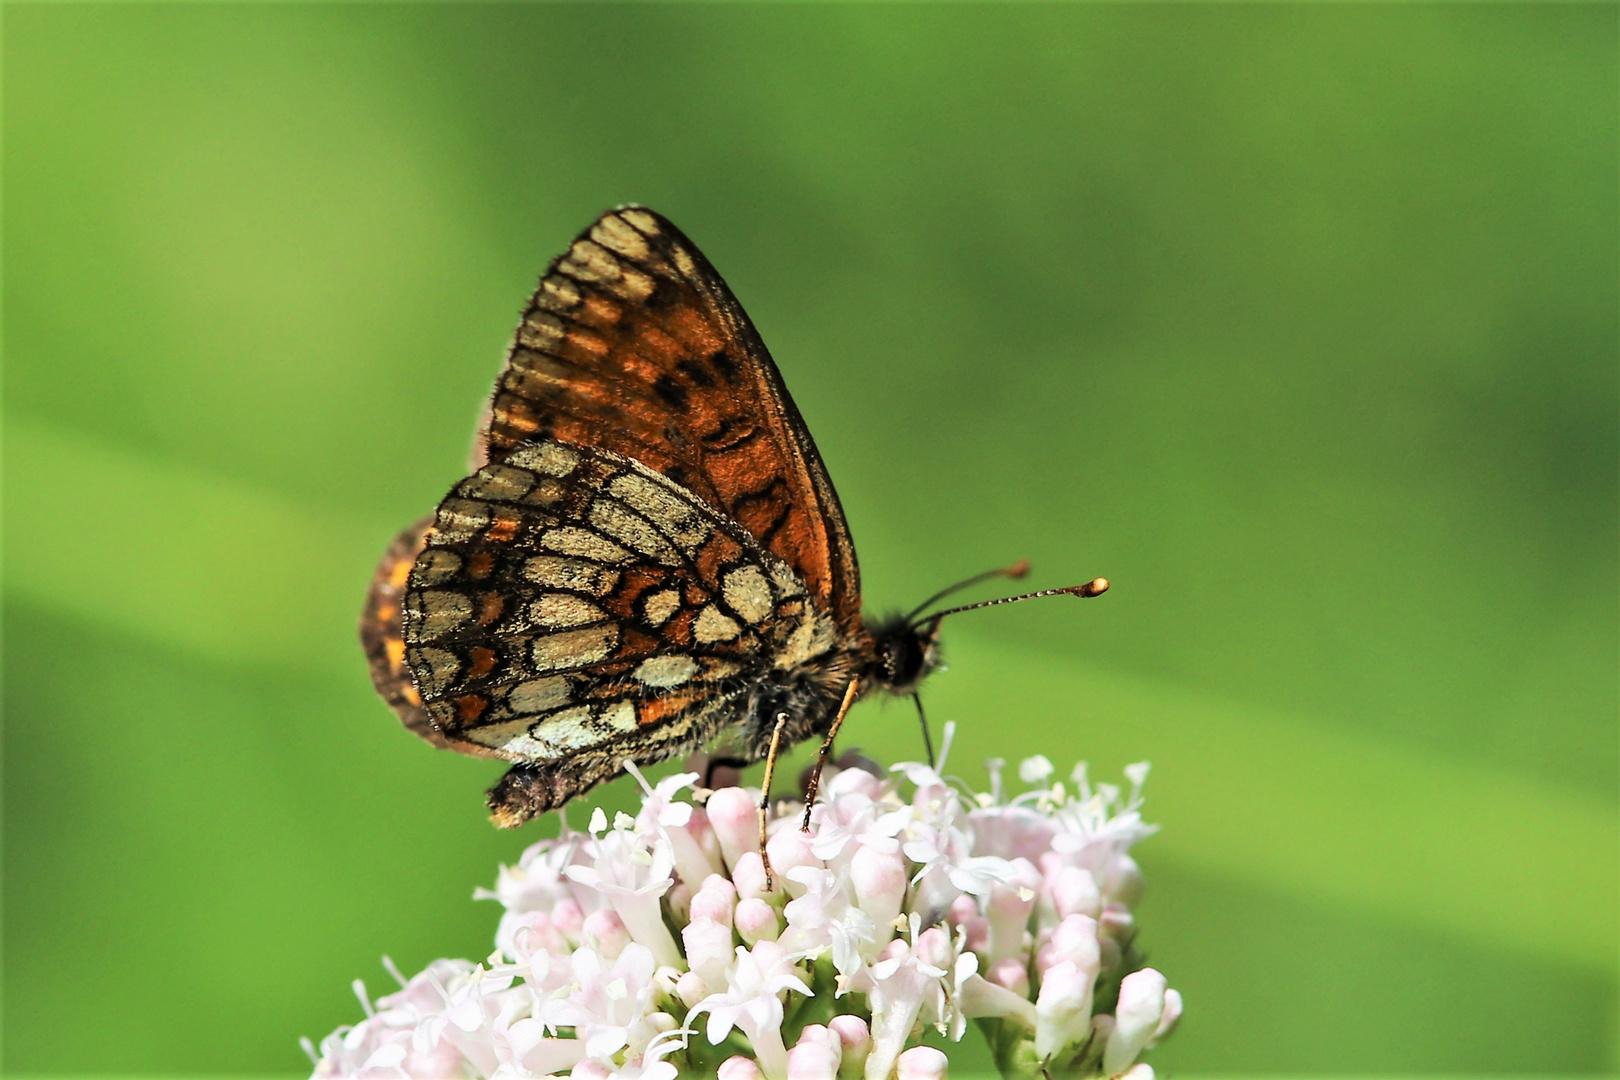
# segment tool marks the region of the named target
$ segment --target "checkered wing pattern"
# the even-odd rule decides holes
[[[547,439],[610,450],[670,479],[747,532],[792,569],[814,601],[849,633],[860,632],[860,588],[854,549],[831,480],[766,348],[728,287],[698,249],[667,220],[645,208],[629,206],[603,215],[552,264],[527,307],[492,398],[486,437],[489,459],[498,462],[528,441]]]
[[[400,605],[403,652],[436,738],[458,749],[529,763],[567,763],[570,783],[581,790],[617,772],[625,758],[655,761],[704,743],[740,712],[738,700],[773,667],[789,667],[828,652],[838,636],[834,621],[813,602],[794,570],[749,532],[680,485],[628,457],[605,449],[543,440],[520,443],[461,482],[439,507],[404,584]]]

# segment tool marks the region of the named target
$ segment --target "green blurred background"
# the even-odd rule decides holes
[[[858,540],[871,608],[898,608],[969,572],[1029,557],[1037,587],[1108,575],[1109,597],[974,614],[948,626],[952,667],[928,691],[932,714],[961,722],[954,761],[974,781],[986,756],[1088,757],[1103,776],[1151,758],[1143,943],[1187,999],[1187,1022],[1154,1063],[1173,1072],[1599,1072],[1618,1068],[1620,727],[1617,723],[1617,317],[1620,9],[1613,4],[1061,6],[7,5],[4,16],[5,676],[4,1068],[8,1071],[300,1071],[297,1039],[358,1018],[349,980],[385,987],[384,952],[411,971],[435,956],[487,953],[497,910],[468,897],[545,828],[501,835],[484,822],[480,791],[499,769],[418,743],[372,695],[352,630],[373,562],[396,529],[429,509],[453,481],[517,312],[546,261],[605,206],[636,199],[667,213],[703,247],[756,319],[828,460]],[[856,741],[888,761],[919,752],[910,710],[867,705],[851,718]]]

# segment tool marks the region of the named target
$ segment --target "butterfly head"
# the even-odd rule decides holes
[[[868,678],[884,689],[900,695],[912,695],[923,678],[940,666],[939,634],[942,619],[960,612],[1054,595],[1072,595],[1084,598],[1100,595],[1109,589],[1109,582],[1101,577],[1080,585],[1001,598],[926,613],[936,602],[960,590],[993,578],[1021,579],[1028,573],[1028,562],[1022,561],[1012,566],[979,574],[938,593],[907,615],[878,620],[867,628],[874,641],[875,665]]]
[[[867,677],[883,690],[899,695],[912,695],[924,677],[939,667],[939,621],[933,620],[918,624],[905,616],[893,616],[876,621],[867,628],[874,641],[875,665]]]

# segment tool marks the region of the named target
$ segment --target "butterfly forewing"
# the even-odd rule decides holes
[[[769,668],[825,653],[837,631],[787,564],[704,500],[632,459],[604,449],[544,440],[519,443],[460,483],[442,503],[406,583],[402,604],[404,657],[436,734],[459,747],[519,761],[557,761],[594,753],[615,770],[622,759],[655,760],[707,740],[736,711],[732,702]]]
[[[487,445],[490,461],[499,462],[530,441],[546,440],[605,449],[631,459],[678,484],[784,561],[805,585],[811,598],[848,633],[859,630],[859,582],[854,553],[838,500],[810,436],[757,333],[723,281],[697,249],[669,221],[641,207],[627,207],[604,215],[551,266],[526,310],[492,399]]]

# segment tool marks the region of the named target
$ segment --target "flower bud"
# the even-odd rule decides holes
[[[908,879],[904,858],[899,852],[882,853],[867,845],[861,845],[854,855],[851,864],[851,881],[859,904],[880,928],[891,923],[900,913],[904,901]]]
[[[741,855],[732,872],[732,878],[740,898],[763,898],[782,895],[770,889],[762,859],[758,852],[750,851]]]
[[[1051,965],[1044,974],[1036,1003],[1037,1022],[1035,1044],[1036,1054],[1045,1059],[1084,1039],[1090,1029],[1095,970],[1084,970],[1072,960],[1064,960]]]
[[[1047,881],[1055,915],[1060,920],[1074,914],[1097,918],[1102,909],[1102,898],[1093,875],[1087,870],[1073,866],[1065,866],[1060,869],[1055,876]]]
[[[577,901],[570,898],[560,900],[553,906],[550,917],[552,924],[570,941],[577,944],[582,940],[584,913]]]
[[[739,901],[734,918],[738,935],[751,947],[760,940],[776,940],[780,934],[781,926],[776,909],[762,899],[751,897]]]
[[[719,841],[725,864],[734,870],[745,853],[758,851],[758,815],[757,794],[741,787],[728,787],[715,791],[709,798],[705,808],[709,823]]]
[[[690,1010],[701,1000],[708,995],[709,989],[704,979],[694,971],[689,971],[682,974],[677,980],[675,989],[677,998]]]
[[[1165,994],[1165,1001],[1163,1014],[1157,1027],[1146,1045],[1147,1050],[1153,1048],[1172,1034],[1180,1018],[1183,1006],[1181,994],[1173,989],[1166,989]]]
[[[916,1046],[900,1054],[896,1064],[896,1080],[943,1080],[947,1076],[948,1062],[945,1054],[936,1048],[927,1046]]]
[[[611,1067],[597,1060],[588,1058],[577,1062],[569,1072],[570,1080],[608,1080],[614,1074]]]
[[[965,934],[965,948],[970,951],[983,954],[988,953],[991,937],[991,921],[985,917],[976,915],[964,922],[963,927]]]
[[[1144,880],[1138,865],[1128,854],[1117,853],[1109,864],[1105,889],[1106,898],[1132,908],[1140,903],[1144,890]]]
[[[1074,914],[1064,919],[1053,931],[1050,939],[1037,955],[1037,969],[1043,971],[1054,964],[1069,961],[1090,972],[1093,980],[1101,969],[1101,951],[1097,937],[1098,923],[1085,915]]]
[[[1028,999],[1030,986],[1027,958],[1021,956],[1000,959],[991,965],[986,976],[989,981]]]
[[[808,866],[823,870],[823,863],[813,854],[809,840],[798,827],[779,829],[767,842],[767,849],[773,870],[787,894],[795,897],[804,893],[804,886],[792,880],[789,872],[797,867]]]
[[[979,915],[977,901],[973,896],[965,894],[953,901],[946,915],[947,922],[953,926],[960,925],[963,921]]]
[[[705,984],[712,987],[723,987],[726,983],[726,973],[731,964],[733,956],[733,936],[731,928],[710,919],[695,919],[681,929],[688,967],[702,977]]]
[[[757,1063],[752,1059],[739,1055],[735,1055],[720,1064],[717,1071],[717,1080],[764,1080],[764,1075]]]
[[[788,1080],[836,1080],[841,1060],[841,1043],[837,1036],[832,1034],[827,1027],[820,1025],[808,1025],[802,1032],[798,1043],[788,1052],[787,1065]]]
[[[584,918],[581,933],[582,943],[595,946],[597,952],[605,959],[610,960],[616,959],[631,941],[631,935],[619,915],[611,909],[594,911]]]
[[[984,951],[990,963],[1023,952],[1026,931],[1035,906],[1040,879],[1032,864],[1022,858],[1012,862],[1019,875],[1019,880],[1010,884],[998,882],[992,884],[990,898],[986,908],[988,939]]]
[[[936,926],[924,931],[917,938],[914,953],[921,962],[936,968],[947,970],[953,966],[954,958],[949,934],[942,928]]]
[[[726,926],[732,926],[733,911],[737,897],[736,888],[729,880],[716,874],[712,874],[705,879],[690,905],[690,916],[692,920],[707,918]]]
[[[835,1016],[828,1021],[828,1028],[839,1040],[842,1048],[839,1075],[845,1078],[860,1076],[872,1047],[872,1040],[867,1022],[859,1016],[844,1014]]]
[[[1103,1057],[1104,1071],[1111,1075],[1119,1074],[1132,1064],[1158,1028],[1166,1005],[1166,979],[1155,969],[1145,968],[1125,976],[1120,987],[1118,1003],[1115,1012],[1115,1028],[1108,1038]]]

